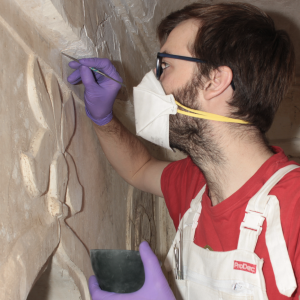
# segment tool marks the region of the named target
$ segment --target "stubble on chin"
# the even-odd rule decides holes
[[[212,128],[207,120],[191,117],[177,113],[176,115],[170,115],[169,122],[169,132],[170,146],[173,150],[176,149],[190,156],[196,165],[201,169],[205,169],[205,166],[212,162],[216,164],[222,163],[222,157],[221,152],[213,138]],[[202,110],[198,100],[199,79],[195,78],[184,87],[174,92],[173,94],[176,100],[185,106],[193,109]]]

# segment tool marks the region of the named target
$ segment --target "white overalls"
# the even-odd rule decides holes
[[[262,271],[263,261],[254,252],[258,237],[261,232],[263,221],[267,219],[267,226],[265,238],[275,277],[277,286],[281,294],[289,297],[293,293],[297,286],[283,234],[280,219],[280,209],[277,197],[268,193],[274,187],[283,176],[299,166],[295,165],[289,165],[277,171],[251,199],[248,203],[245,216],[240,228],[240,233],[237,250],[222,252],[209,251],[194,244],[194,237],[201,211],[201,204],[202,196],[205,190],[205,185],[192,201],[190,207],[181,220],[179,228],[183,227],[183,238],[182,260],[184,280],[175,280],[177,288],[176,299],[193,300],[199,299],[204,300],[267,300],[265,281]],[[166,258],[165,265],[168,271],[174,271],[175,261],[173,249],[179,238],[179,231],[177,231],[173,244]]]

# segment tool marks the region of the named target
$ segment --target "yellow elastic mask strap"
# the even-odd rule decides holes
[[[175,102],[178,106],[183,108],[189,112],[187,112],[177,108],[177,111],[178,113],[193,117],[210,120],[216,121],[227,122],[243,124],[248,124],[250,123],[239,119],[235,119],[206,112],[196,110],[188,108],[184,106],[175,100]]]

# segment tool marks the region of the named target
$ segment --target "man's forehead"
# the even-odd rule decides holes
[[[171,32],[168,37],[165,43],[162,47],[160,52],[163,52],[176,55],[181,55],[185,56],[185,55],[189,56],[191,53],[191,49],[193,44],[200,25],[199,21],[192,19],[181,22]]]

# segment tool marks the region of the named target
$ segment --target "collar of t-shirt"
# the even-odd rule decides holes
[[[217,217],[227,213],[229,210],[232,211],[240,207],[245,205],[249,200],[277,170],[289,164],[288,159],[281,148],[276,146],[272,146],[272,149],[275,154],[268,159],[258,170],[242,187],[229,197],[213,207],[209,196],[208,185],[202,199],[202,205],[207,211],[210,214],[214,217]],[[239,199],[239,201],[236,200]]]

